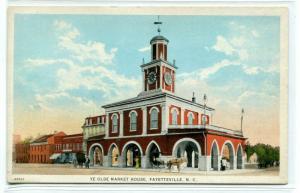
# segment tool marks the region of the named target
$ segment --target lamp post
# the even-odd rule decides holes
[[[204,129],[206,125],[206,107],[207,97],[205,93],[203,97],[204,107],[204,116],[201,117],[202,121],[204,124]]]
[[[242,108],[241,113],[241,132],[243,135],[243,126],[242,128],[243,124],[243,118],[245,111],[244,113],[244,108]]]

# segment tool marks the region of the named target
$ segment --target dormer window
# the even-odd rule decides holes
[[[85,125],[89,125],[89,119],[87,118],[85,122]]]

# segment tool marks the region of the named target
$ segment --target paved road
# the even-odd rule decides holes
[[[251,176],[274,176],[279,175],[279,168],[257,169],[228,170],[226,171],[207,171],[209,172],[193,170],[188,168],[183,169],[179,174],[176,169],[170,172],[166,169],[146,169],[124,168],[117,168],[91,167],[90,169],[80,168],[74,168],[73,165],[67,164],[14,164],[12,169],[13,174],[37,174],[44,175],[42,174],[51,175],[144,175],[149,176],[153,175],[157,176],[164,175],[162,176],[175,175],[173,174],[186,176],[187,175],[191,176],[214,175],[228,175]]]

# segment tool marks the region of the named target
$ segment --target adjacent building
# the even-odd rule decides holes
[[[15,162],[18,163],[29,163],[30,153],[29,154],[30,150],[30,144],[28,143],[18,143],[14,145],[15,153]]]
[[[71,163],[76,157],[76,153],[83,153],[83,134],[81,133],[68,135],[63,132],[58,132],[53,134],[43,135],[37,138],[29,143],[23,143],[21,142],[15,145],[16,163],[58,163]]]

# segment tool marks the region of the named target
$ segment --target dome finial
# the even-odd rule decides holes
[[[157,21],[156,21],[153,23],[159,27],[157,29],[159,36],[161,31],[160,26],[162,23],[163,22],[159,21],[160,16],[157,16]]]

